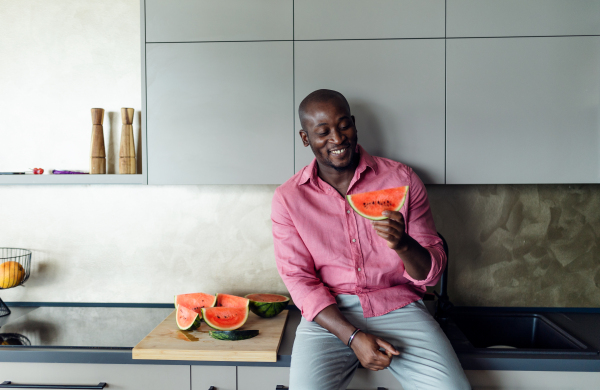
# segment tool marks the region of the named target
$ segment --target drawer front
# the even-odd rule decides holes
[[[237,370],[238,378],[238,390],[275,390],[278,385],[285,386],[286,390],[289,386],[289,367],[265,367],[243,366],[238,366]]]
[[[190,390],[190,365],[173,365],[163,366],[159,365],[115,364],[79,364],[45,363],[1,363],[0,368],[0,382],[9,381],[16,385],[21,384],[52,385],[97,385],[101,382],[107,382],[107,389],[116,390]]]
[[[517,36],[580,35],[595,35],[600,34],[600,0],[504,0],[447,0],[447,37],[484,37]]]
[[[285,367],[252,367],[244,366],[238,368],[238,390],[275,390],[279,384],[288,388],[289,384],[289,368]],[[388,390],[402,390],[403,388],[389,370],[384,370],[375,372],[360,368],[356,370],[355,374],[347,389],[352,390],[361,390],[381,388]]]
[[[293,36],[293,0],[146,0],[145,8],[146,24],[146,42],[181,42],[204,41],[237,41],[260,40],[291,40]]]
[[[191,390],[208,390],[212,385],[217,390],[236,390],[236,366],[191,366],[191,378],[192,376]]]
[[[329,39],[370,39],[393,38],[420,38],[445,37],[445,0],[302,0],[294,2],[294,38],[298,40]]]

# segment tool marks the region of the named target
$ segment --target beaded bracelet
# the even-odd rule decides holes
[[[351,335],[349,338],[348,343],[347,341],[347,346],[350,347],[353,340],[355,336],[355,335],[361,330],[357,328]]]

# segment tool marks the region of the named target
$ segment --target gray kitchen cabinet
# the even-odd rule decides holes
[[[275,390],[278,385],[285,386],[286,390],[289,386],[289,367],[268,367],[246,366],[238,366],[237,371],[238,386],[237,390]]]
[[[191,390],[207,390],[212,386],[214,386],[215,390],[237,390],[236,377],[236,366],[219,366],[195,365],[191,367]]]
[[[145,0],[146,30],[146,42],[181,42],[204,41],[240,41],[263,40],[293,40],[293,0]]]
[[[600,0],[504,0],[447,0],[447,37],[486,37],[519,36],[581,35],[600,35]]]
[[[289,383],[289,367],[260,367],[240,366],[238,369],[238,390],[275,390],[277,385],[281,385],[288,389]],[[350,390],[359,390],[374,389],[380,387],[390,390],[402,390],[403,388],[388,370],[384,370],[375,372],[360,368],[356,370],[353,378],[347,388]]]
[[[303,0],[294,2],[294,40],[342,39],[370,39],[393,38],[429,38],[445,36],[445,0],[440,0]]]
[[[336,90],[344,94],[349,101],[358,132],[358,141],[370,154],[390,158],[413,167],[425,183],[444,184],[445,145],[444,124],[444,62],[445,48],[443,39],[410,40],[303,41],[295,43],[295,157],[295,171],[299,170],[310,162],[314,157],[309,147],[304,147],[298,134],[301,127],[297,114],[297,108],[304,97],[314,90],[324,88]]]
[[[539,37],[533,38],[456,39],[447,41],[447,145],[446,178],[448,184],[561,183],[600,183],[600,37]]]
[[[80,385],[95,386],[102,382],[108,383],[106,389],[117,390],[190,390],[190,365],[168,365],[108,364],[77,364],[55,363],[13,363],[3,362],[0,366],[0,382],[9,381],[14,385],[34,384],[39,385]]]
[[[281,184],[293,175],[293,140],[290,131],[293,121],[293,42],[227,42],[223,43],[155,43],[146,45],[148,162],[149,184]]]

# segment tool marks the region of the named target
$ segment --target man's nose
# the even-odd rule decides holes
[[[331,135],[330,140],[332,142],[336,144],[339,144],[343,142],[345,137],[338,129],[333,129],[330,134]]]

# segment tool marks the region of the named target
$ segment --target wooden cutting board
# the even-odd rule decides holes
[[[200,328],[193,331],[182,331],[178,329],[175,318],[176,314],[175,310],[139,343],[132,350],[132,359],[167,360],[222,361],[271,362],[277,362],[277,353],[281,340],[284,328],[288,315],[288,310],[284,310],[281,314],[269,319],[262,318],[250,312],[247,322],[239,330],[248,330],[255,329],[259,330],[259,335],[251,339],[234,341],[215,340],[209,336],[210,327],[203,322]]]

